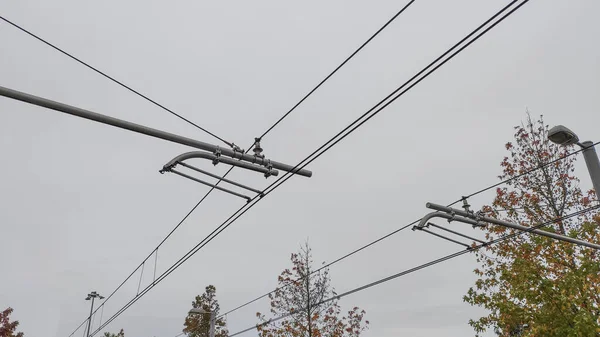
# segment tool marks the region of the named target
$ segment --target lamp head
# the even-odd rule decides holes
[[[569,145],[578,144],[579,140],[578,136],[572,131],[566,127],[561,125],[559,125],[552,128],[548,131],[548,139],[552,142],[559,145]]]

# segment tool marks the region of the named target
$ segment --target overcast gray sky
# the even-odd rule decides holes
[[[599,2],[594,0],[533,0],[468,49],[309,166],[313,178],[295,177],[262,201],[106,328],[109,332],[124,328],[127,336],[172,337],[179,333],[193,297],[210,284],[216,285],[222,310],[228,310],[275,287],[278,272],[289,265],[289,254],[308,238],[316,261],[330,261],[427,213],[425,202],[447,203],[495,182],[513,127],[525,118],[525,110],[544,115],[548,124],[567,124],[584,139],[600,140],[597,130],[600,121]],[[96,1],[0,0],[0,14],[119,79],[224,138],[246,147],[406,3],[402,1]],[[87,293],[94,290],[106,295],[116,287],[208,190],[204,187],[171,174],[157,173],[166,161],[190,149],[0,97],[0,151],[4,160],[0,168],[0,254],[3,258],[0,282],[0,307],[12,306],[26,336],[67,336],[88,315]],[[266,156],[293,165],[508,2],[499,0],[419,0],[303,105],[263,139]],[[214,139],[1,21],[0,85],[214,143]],[[473,281],[474,256],[467,255],[342,299],[339,303],[346,308],[356,305],[365,309],[372,328],[364,336],[473,336],[467,321],[486,312],[463,303],[461,298]],[[460,247],[418,232],[404,231],[330,268],[334,287],[341,292],[452,252]],[[245,202],[225,193],[213,193],[160,249],[157,273],[162,272]],[[268,308],[265,300],[227,316],[231,333],[255,324],[255,312]],[[110,316],[136,292],[139,274],[106,304],[104,319]],[[230,177],[258,188],[272,182],[248,171],[235,170]],[[198,166],[223,174],[227,167],[198,161]],[[591,186],[582,160],[577,171],[585,188]],[[489,192],[470,201],[476,208],[492,200]],[[142,287],[151,281],[152,267],[147,267]]]

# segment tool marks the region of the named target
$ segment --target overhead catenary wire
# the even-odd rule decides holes
[[[264,132],[259,138],[260,139],[262,138],[274,128],[308,98],[326,82],[345,65],[357,54],[388,26],[407,9],[415,2],[415,0],[411,0],[404,6],[382,26],[351,54],[339,65],[320,82],[311,90],[299,101],[281,117]]]
[[[451,48],[401,86],[352,123],[307,157],[292,169],[292,173],[287,172],[266,188],[263,190],[265,195],[261,198],[256,196],[247,204],[241,207],[186,254],[159,277],[156,282],[150,285],[140,293],[140,295],[132,299],[92,334],[94,335],[111,322],[157,284],[165,278],[187,260],[211,241],[257,203],[294,175],[296,169],[304,167],[316,159],[386,107],[451,59],[513,13],[530,0],[526,0],[511,9],[509,8],[519,1],[514,0]],[[501,15],[509,9],[510,10],[500,18],[460,48],[458,48],[461,44],[477,33],[497,17]],[[450,56],[429,70],[437,62],[452,52]],[[423,73],[426,74],[411,84],[410,83],[415,79]],[[396,95],[396,94],[405,87],[403,91]],[[394,97],[388,101],[387,101],[390,97]]]
[[[326,264],[310,272],[309,276],[333,265],[344,260],[349,257],[382,241],[418,223],[421,220],[419,219],[414,221],[379,238],[357,249],[338,258],[333,261]],[[292,281],[287,284],[281,287],[279,287],[271,291],[253,299],[228,311],[218,316],[221,317],[236,311],[270,295],[271,294],[288,286],[292,284],[294,281]],[[296,281],[301,279],[297,279]]]
[[[420,218],[403,226],[375,240],[368,243],[351,252],[346,254],[331,262],[326,264],[319,268],[312,271],[310,275],[329,267],[350,257],[406,229],[420,222],[422,218]],[[503,180],[501,182],[493,184],[468,195],[471,197],[480,194],[490,189],[520,178],[559,161],[580,153],[584,149],[580,149],[557,159],[546,163],[517,176]],[[220,317],[238,310],[268,296],[276,291],[288,286],[284,285],[244,303],[230,310],[219,316]],[[463,200],[462,198],[447,205],[448,208]],[[593,146],[600,144],[600,141],[592,145]],[[288,285],[294,283],[292,280]],[[494,210],[498,212],[503,210]]]
[[[598,205],[581,210],[572,213],[531,227],[527,230],[505,235],[496,239],[487,242],[468,249],[464,249],[417,266],[402,271],[381,279],[375,281],[323,300],[314,305],[318,306],[334,300],[338,300],[349,295],[356,293],[407,275],[435,265],[478,250],[484,247],[490,246],[517,236],[529,233],[535,229],[539,229],[551,224],[568,219],[575,216],[581,215],[599,208],[600,206]],[[260,324],[254,325],[250,327],[229,335],[226,337],[233,337],[253,330],[262,325],[266,325],[293,315],[293,312],[276,317]],[[303,309],[297,309],[300,311]]]
[[[480,33],[480,34],[455,52],[448,58],[427,72],[427,70],[432,67],[445,56],[449,54],[455,49],[476,33],[514,5],[519,0],[513,0],[494,15],[444,53],[389,95],[347,127],[341,131],[335,136],[300,163],[304,163],[309,158],[316,154],[313,158],[300,167],[304,167],[309,164],[344,138],[382,110],[430,74],[467,47],[472,43],[523,5],[530,0],[525,0],[508,12],[500,19]],[[376,240],[326,265],[327,267],[359,252],[411,226],[419,222],[419,219]],[[265,297],[269,295],[273,290],[225,313],[230,313]],[[290,175],[286,173],[273,184],[278,183],[277,187],[282,183],[289,179]],[[425,72],[427,73],[417,81],[408,86],[409,83]],[[355,126],[345,135],[341,135],[353,125]],[[388,101],[388,99],[406,87],[403,91]],[[386,101],[388,102],[376,110],[375,109]],[[364,119],[369,113],[373,112],[374,109],[376,111],[368,117]],[[459,200],[450,204],[450,206],[463,199]],[[339,135],[343,136],[334,141]],[[359,123],[360,118],[364,120]],[[326,148],[318,154],[323,148]]]
[[[453,205],[463,200],[463,198],[469,198],[482,193],[506,183],[520,178],[538,170],[574,155],[578,154],[586,149],[581,147],[580,149],[570,153],[562,157],[559,157],[553,160],[526,171],[511,178],[489,186],[475,192],[455,201],[452,205]],[[599,141],[591,145],[592,148],[600,144],[600,141]]]
[[[348,63],[353,58],[367,45],[415,2],[417,0],[411,0],[404,6],[350,55],[330,73],[313,88],[295,104],[280,118],[267,129],[260,137],[261,140],[295,110],[299,106],[311,96],[336,73]],[[57,47],[10,21],[0,16],[1,19],[12,25],[16,28],[37,39],[82,64],[108,78],[116,82],[116,80],[86,63],[76,58],[70,54]],[[183,222],[215,188],[213,187],[208,191],[184,218],[171,231],[159,244],[153,251],[154,252],[176,231]],[[102,304],[109,300],[111,296],[123,286],[143,264],[147,260],[150,258],[150,253],[138,266],[117,288]],[[222,182],[229,174],[234,169],[231,166],[226,173],[216,182],[215,186]],[[117,81],[121,85],[132,91],[134,90]],[[252,143],[245,152],[249,153]],[[154,104],[159,104],[153,101]]]
[[[204,132],[231,147],[233,147],[233,143],[227,141],[206,129],[188,119],[145,95],[113,77],[68,52],[49,42],[43,38],[33,33],[21,26],[0,15],[0,19],[19,30],[50,47],[73,60],[106,78],[133,93],[169,113]]]
[[[170,232],[158,245],[122,282],[106,297],[102,303],[94,312],[95,312],[101,308],[103,309],[105,304],[117,291],[123,287],[123,286],[139,269],[162,245],[196,209],[208,196],[212,192],[214,188],[211,188],[192,208],[177,224]],[[87,321],[83,321],[69,336],[73,336],[80,327]],[[138,291],[139,294],[139,288]]]

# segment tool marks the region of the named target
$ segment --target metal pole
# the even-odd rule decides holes
[[[579,144],[584,150],[582,151],[588,170],[590,176],[592,181],[593,186],[599,201],[600,201],[600,161],[592,141],[586,141]]]
[[[92,299],[90,313],[88,320],[88,325],[87,332],[86,336],[88,337],[90,336],[91,320],[93,309],[95,296],[91,296],[91,301]]]
[[[210,316],[210,328],[209,337],[215,337],[215,321],[216,317],[215,316],[215,312],[213,311],[211,311]]]
[[[276,169],[291,172],[294,168],[293,166],[273,161],[253,155],[246,154],[242,152],[232,150],[178,135],[119,119],[97,113],[65,104],[4,87],[0,86],[0,96],[3,96],[27,103],[43,107],[68,114],[120,128],[188,146],[211,152],[216,152],[220,151],[222,155],[265,166],[271,166]],[[312,172],[304,169],[295,169],[295,174],[308,177],[312,177]]]
[[[536,234],[567,242],[600,250],[600,245],[553,233],[537,229],[532,229],[529,227],[523,226],[509,222],[488,217],[476,215],[462,210],[427,202],[426,207],[432,209],[443,212],[451,213],[483,222],[490,223],[523,231],[529,231]]]

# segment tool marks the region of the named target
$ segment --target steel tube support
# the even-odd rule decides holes
[[[592,141],[586,141],[578,144],[585,149],[582,151],[588,170],[589,174],[591,178],[594,189],[599,201],[600,199],[600,161]]]
[[[464,238],[471,239],[469,240],[475,241],[480,243],[485,244],[486,242],[469,236],[443,227],[432,223],[429,223],[426,225],[431,226],[437,228]]]
[[[172,169],[170,172],[181,176],[197,182],[216,189],[245,199],[250,202],[251,198],[247,196],[241,194],[221,187],[204,181]]]
[[[222,155],[229,157],[264,166],[270,165],[274,168],[289,172],[294,171],[294,173],[303,176],[308,177],[312,177],[312,172],[304,169],[294,169],[293,166],[247,154],[239,151],[234,151],[228,148],[221,148],[218,146],[149,127],[104,115],[55,101],[0,86],[0,95],[9,98],[83,118],[105,124],[169,141],[180,144],[211,152],[220,151]]]
[[[210,153],[199,151],[192,151],[180,155],[174,158],[163,166],[163,169],[159,172],[167,172],[178,164],[188,159],[197,158],[207,159],[216,162],[221,162],[229,165],[236,166],[262,173],[277,176],[279,172],[273,169],[270,170],[264,167],[251,164],[237,160],[235,160],[225,157],[218,157],[215,155]]]
[[[483,216],[478,217],[474,214],[458,209],[432,203],[427,203],[425,207],[442,212],[451,213],[483,222],[490,223],[523,231],[528,231],[540,235],[567,242],[600,250],[600,245],[576,239],[558,234],[537,229],[532,229],[529,227],[524,226],[505,221]]]
[[[470,247],[469,245],[453,239],[446,237],[428,230],[424,228],[420,228],[420,230],[435,236],[451,242],[464,246],[468,249],[471,249],[471,245]]]
[[[441,212],[433,212],[426,215],[422,218],[417,226],[413,227],[413,230],[418,228],[414,227],[425,228],[430,219],[437,217],[444,218],[450,221],[457,221],[473,225],[474,226],[483,227],[485,225],[475,220],[463,217],[457,217],[447,213]]]
[[[206,175],[214,178],[219,179],[227,183],[243,188],[261,195],[262,192],[253,188],[244,185],[220,176],[213,174],[209,172],[195,167],[191,165],[187,164],[183,162],[180,162],[179,165],[181,165],[195,171]]]

